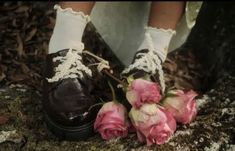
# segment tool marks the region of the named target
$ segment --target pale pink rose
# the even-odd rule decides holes
[[[137,108],[139,108],[142,104],[147,103],[157,103],[159,102],[161,98],[160,89],[159,85],[156,83],[141,79],[135,79],[135,80],[131,82],[128,88],[126,93],[126,97],[129,103],[133,106]]]
[[[194,99],[197,95],[197,93],[192,90],[185,92],[181,90],[172,90],[167,93],[168,97],[166,97],[163,101],[163,105],[168,111],[172,113],[177,122],[185,124],[190,123],[196,116],[197,112],[196,103]]]
[[[126,137],[128,133],[128,128],[127,111],[125,107],[121,104],[117,102],[112,102],[114,101],[106,103],[105,103],[99,111],[97,115],[96,120],[94,124],[94,129],[101,134],[101,137],[106,140],[109,140],[113,138],[120,137]]]
[[[137,109],[133,107],[132,108],[129,114],[131,121],[136,129],[137,133],[138,140],[142,142],[147,142],[148,147],[149,146],[153,144],[158,144],[158,145],[162,144],[168,140],[173,134],[176,129],[176,122],[171,113],[167,111],[162,107],[156,104],[145,104],[138,109]]]

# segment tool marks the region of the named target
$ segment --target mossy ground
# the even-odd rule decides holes
[[[185,151],[204,150],[208,151],[221,150],[234,150],[235,130],[234,126],[235,120],[235,77],[223,74],[209,86],[202,82],[204,71],[199,70],[198,62],[194,62],[190,55],[185,55],[191,50],[181,51],[180,55],[176,52],[169,56],[164,66],[166,82],[169,87],[171,85],[192,88],[199,91],[205,87],[198,97],[197,102],[199,105],[199,111],[195,121],[188,125],[178,125],[175,135],[166,143],[162,145],[155,145],[148,147],[144,144],[138,142],[135,134],[129,134],[127,138],[118,139],[107,142],[101,139],[98,134],[85,141],[73,142],[59,140],[49,132],[44,122],[41,101],[41,82],[42,76],[41,72],[43,60],[47,52],[47,46],[53,27],[55,15],[51,8],[45,8],[46,5],[40,2],[4,2],[4,6],[0,8],[1,12],[0,17],[1,26],[0,40],[2,44],[0,47],[3,52],[1,53],[0,72],[0,132],[16,130],[16,133],[11,140],[0,143],[0,151],[76,151],[136,151],[154,150],[159,151]],[[85,45],[90,50],[95,50],[106,58],[110,57],[109,50],[91,26],[88,27],[84,36]],[[111,59],[114,63],[112,66],[120,73],[121,67],[118,62]],[[21,40],[17,39],[16,33],[20,34]],[[25,47],[18,47],[20,43]],[[47,5],[48,7],[53,5]]]

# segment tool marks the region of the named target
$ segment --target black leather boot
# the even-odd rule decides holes
[[[55,79],[56,73],[58,69],[58,66],[62,64],[64,59],[67,54],[69,50],[67,49],[51,54],[47,55],[44,71],[43,94],[43,106],[45,114],[45,120],[49,129],[58,137],[62,139],[69,140],[83,140],[88,138],[94,134],[93,129],[93,123],[96,117],[99,107],[91,107],[98,102],[99,98],[93,94],[97,80],[99,82],[99,75],[95,75],[95,76],[87,74],[86,72],[82,70],[79,73],[81,74],[72,73],[75,69],[80,70],[79,65],[72,63],[69,68],[72,71],[63,71],[65,68],[60,69],[60,72],[68,72],[65,78],[59,78],[56,80],[51,80],[54,78]],[[91,69],[86,66],[90,63],[86,63],[81,55],[81,61],[87,69]],[[68,75],[73,74],[73,76]]]
[[[147,49],[141,49],[143,50],[139,50],[135,55],[131,64],[121,73],[121,77],[125,79],[130,76],[133,76],[134,79],[141,78],[151,81],[157,82],[160,83],[159,78],[159,72],[156,67],[157,63],[156,60],[159,60],[160,66],[162,65],[162,61],[161,60],[156,53],[157,52],[151,52]],[[151,53],[153,54],[150,54]]]

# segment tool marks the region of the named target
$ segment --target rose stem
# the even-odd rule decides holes
[[[111,74],[105,69],[102,71],[113,79],[115,80],[123,86],[125,85],[125,83],[117,78]]]
[[[108,83],[108,84],[111,90],[113,99],[115,101],[117,101],[116,98],[115,92],[113,87],[110,82],[109,80]]]

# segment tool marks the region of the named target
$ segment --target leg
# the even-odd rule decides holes
[[[60,5],[55,5],[56,13],[56,21],[52,36],[49,43],[49,53],[46,58],[44,73],[43,90],[43,108],[45,112],[45,120],[52,132],[63,139],[78,140],[82,140],[93,135],[93,122],[97,112],[96,108],[88,109],[93,105],[97,103],[97,101],[93,95],[94,88],[90,86],[93,85],[92,77],[94,74],[92,69],[87,66],[92,63],[83,59],[85,57],[82,53],[84,46],[82,42],[82,36],[85,28],[89,20],[89,15],[94,4],[94,2],[61,2]]]
[[[182,16],[183,15],[185,2],[152,2],[149,19],[148,25],[152,27],[154,27],[166,29],[175,29],[177,25],[177,24]]]
[[[70,47],[77,49],[81,49],[79,47],[79,43],[81,43],[82,38],[85,27],[89,20],[89,16],[92,9],[95,3],[93,2],[60,2],[59,5],[61,6],[56,6],[55,9],[57,9],[56,20],[56,21],[52,36],[49,43],[49,53],[54,53],[60,50],[69,48]],[[66,11],[64,10],[69,9]]]
[[[175,32],[176,31],[174,31],[184,12],[185,4],[185,2],[179,2],[181,1],[177,2],[152,2],[151,9],[149,17],[148,26],[151,27],[146,29],[146,33],[150,33],[152,40],[152,42],[156,51],[161,59],[162,62],[164,62],[167,54],[169,44],[172,37]],[[142,46],[142,47],[146,47],[145,41],[144,43],[143,41]],[[139,49],[144,49],[142,48],[141,48]]]
[[[92,9],[95,3],[96,2],[61,2],[59,3],[63,9],[67,8],[71,8],[75,11],[82,11],[84,14],[89,15],[90,15]]]
[[[172,37],[175,32],[176,31],[174,31],[184,12],[185,4],[185,2],[181,2],[180,1],[176,2],[152,2],[151,9],[149,17],[148,26],[150,27],[154,27],[154,29],[152,28],[146,30],[146,32],[149,32],[152,38],[152,41],[156,51],[161,59],[162,62],[164,62],[167,54],[169,44]]]
[[[129,76],[131,72],[131,74],[138,75],[138,71],[144,71],[144,73],[148,73],[150,75],[155,75],[157,70],[159,73],[159,79],[163,79],[163,75],[161,67],[161,63],[165,61],[168,49],[169,44],[172,37],[174,35],[176,26],[184,12],[185,2],[152,2],[151,9],[149,17],[148,26],[145,32],[145,37],[137,51],[136,55],[132,64],[122,72],[125,76]],[[164,82],[160,82],[163,80],[159,80],[161,87],[163,92],[165,88]]]

